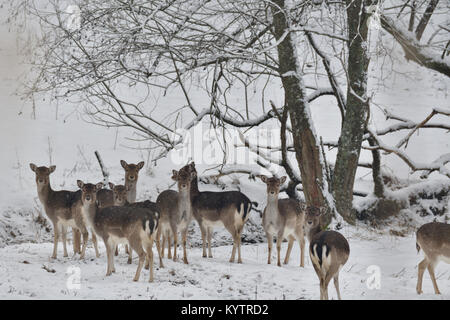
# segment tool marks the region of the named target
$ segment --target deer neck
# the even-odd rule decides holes
[[[191,209],[192,205],[191,201],[192,199],[190,190],[184,190],[178,192],[179,201],[178,205],[179,211],[180,211],[182,215],[187,214],[189,217],[192,211]]]
[[[50,180],[49,183],[46,185],[37,185],[37,188],[38,196],[41,202],[44,206],[45,208],[48,204],[48,201],[50,197],[50,196],[53,191],[50,185]]]
[[[315,227],[310,229],[307,235],[309,243],[310,241],[311,243],[311,241],[315,235],[321,232],[322,231],[320,225],[320,224]]]
[[[268,194],[267,198],[266,213],[266,214],[277,215],[279,214],[278,199],[278,195],[273,196]]]
[[[136,191],[137,179],[133,181],[126,180],[125,183],[125,187],[127,187],[128,188],[128,192],[127,197],[128,202],[133,203],[136,201]]]
[[[191,181],[190,196],[191,200],[195,198],[200,192],[198,188],[198,176]]]

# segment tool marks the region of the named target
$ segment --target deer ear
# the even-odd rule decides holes
[[[81,180],[77,180],[77,184],[80,189],[82,189],[84,185],[84,184]]]
[[[282,184],[285,183],[285,182],[287,178],[286,176],[282,176],[280,179],[280,183]]]
[[[54,172],[56,168],[56,166],[54,165],[49,167],[49,172],[50,174]]]
[[[31,163],[29,164],[32,171],[35,172],[37,168],[37,166],[35,164]]]
[[[178,180],[178,171],[174,170],[172,170],[173,175],[172,178],[175,182],[176,181]]]
[[[145,163],[146,162],[142,161],[138,163],[137,166],[139,169],[140,171],[142,169]]]
[[[108,184],[110,189],[112,190],[112,188],[113,190],[115,185],[113,183],[109,182]]]
[[[267,183],[267,181],[268,177],[264,175],[260,175],[260,179],[265,183]]]
[[[128,169],[128,165],[126,161],[122,160],[120,160],[121,165],[126,171]]]
[[[104,185],[103,182],[100,182],[96,184],[96,189],[97,191],[103,188]]]

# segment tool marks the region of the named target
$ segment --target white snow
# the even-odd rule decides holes
[[[37,197],[34,175],[27,164],[46,165],[55,164],[57,168],[50,178],[54,189],[77,190],[76,179],[94,183],[103,179],[93,151],[98,150],[109,172],[111,183],[123,183],[124,173],[119,160],[135,163],[144,159],[146,163],[139,177],[137,198],[155,200],[159,192],[176,186],[170,178],[172,169],[179,169],[174,152],[159,160],[155,167],[152,161],[158,154],[136,149],[148,145],[132,143],[127,137],[135,138],[130,131],[93,126],[84,121],[76,106],[62,102],[58,107],[57,120],[55,105],[45,101],[37,101],[36,120],[31,118],[32,106],[11,95],[17,86],[16,77],[27,69],[20,64],[15,47],[15,35],[7,33],[5,25],[0,28],[0,94],[2,113],[0,122],[0,299],[306,299],[319,299],[318,280],[307,254],[304,269],[299,267],[299,248],[295,243],[288,266],[267,265],[267,246],[259,215],[253,211],[243,233],[244,242],[242,249],[243,264],[229,264],[232,240],[226,230],[218,229],[214,236],[213,259],[202,259],[199,226],[194,222],[189,233],[189,265],[164,259],[165,268],[155,270],[155,283],[148,284],[149,271],[143,270],[140,281],[132,282],[136,267],[136,256],[132,265],[126,264],[127,256],[122,252],[116,259],[116,274],[106,278],[106,256],[103,242],[99,241],[101,257],[96,259],[91,243],[84,261],[72,256],[63,259],[61,244],[57,260],[51,260],[52,244],[52,225],[35,222],[39,214],[45,215]],[[417,265],[423,257],[416,252],[413,226],[434,220],[434,216],[418,217],[409,208],[402,211],[402,217],[409,223],[405,237],[390,236],[389,231],[404,228],[395,224],[377,232],[367,226],[345,227],[341,231],[349,240],[351,251],[349,260],[341,271],[340,284],[343,299],[450,299],[450,265],[442,263],[437,266],[436,275],[442,295],[436,297],[427,271],[424,276],[423,295],[416,295]],[[442,76],[424,71],[412,63],[396,66],[394,71],[384,67],[384,62],[372,60],[369,74],[390,73],[390,77],[370,78],[368,87],[375,93],[370,123],[378,135],[398,122],[386,119],[381,107],[419,123],[434,109],[443,111],[448,110],[448,90],[450,82]],[[442,174],[448,172],[449,139],[445,131],[436,129],[420,129],[411,138],[405,153],[416,162],[440,164]],[[430,181],[424,184],[415,184],[421,173],[411,174],[409,168],[395,156],[382,154],[383,170],[394,173],[409,188],[389,193],[397,199],[407,199],[410,192],[425,189],[432,192],[448,184],[448,179],[436,171],[429,175]],[[325,141],[338,141],[340,114],[334,97],[323,96],[310,103],[310,116],[316,132]],[[239,189],[259,204],[258,209],[263,210],[266,203],[265,187],[262,182],[248,179],[248,174],[233,174],[220,181],[227,184],[227,190]],[[354,198],[355,207],[362,208],[373,199],[370,169],[359,168],[354,189],[369,193],[368,198]],[[365,283],[371,275],[367,270],[379,270],[370,266],[378,266],[381,273],[380,290],[369,289]],[[272,99],[278,106],[282,106],[283,96],[279,86],[272,84],[267,87],[267,101]],[[76,273],[72,267],[79,268],[81,278],[80,289],[69,289],[66,284]],[[217,172],[216,166],[199,162],[196,168],[200,174],[208,176]],[[381,136],[384,143],[394,145],[405,135],[407,131]],[[182,97],[170,94],[160,98],[163,106],[179,105]],[[260,120],[260,96],[255,94],[251,103],[253,119]],[[223,170],[262,170],[259,166],[246,163],[227,167]],[[370,151],[362,150],[360,162],[372,162]],[[327,160],[333,164],[337,148],[325,151]],[[315,83],[315,75],[309,76],[312,70],[306,70],[305,83]],[[201,190],[220,190],[220,186],[200,184]],[[448,124],[448,117],[436,116],[434,123]],[[264,126],[279,131],[278,123],[268,121]],[[186,129],[194,129],[195,119],[186,119]],[[242,97],[236,94],[231,104],[242,105]],[[208,114],[208,109],[199,108],[198,120]],[[191,153],[196,156],[204,151],[196,144]],[[337,298],[331,283],[329,289],[330,298]],[[318,83],[317,88],[327,88],[328,82]],[[283,243],[282,254],[286,252],[287,243]],[[276,157],[276,153],[268,152],[267,157]],[[206,98],[199,106],[208,106]],[[436,205],[436,200],[430,200],[429,206]],[[437,218],[445,222],[446,215]],[[44,266],[55,273],[45,271]]]

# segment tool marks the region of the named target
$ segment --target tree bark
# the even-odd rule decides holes
[[[430,0],[430,1],[421,19],[418,24],[415,32],[417,41],[418,40],[419,42],[427,25],[432,15],[434,10],[438,4],[439,0]]]
[[[281,79],[285,95],[285,105],[288,109],[291,121],[295,153],[299,166],[305,198],[308,205],[332,207],[328,202],[324,193],[328,190],[324,185],[324,168],[322,162],[319,143],[314,131],[308,103],[306,99],[306,91],[303,82],[301,70],[298,64],[296,49],[289,31],[289,21],[284,11],[284,0],[275,0],[271,8],[273,17],[274,34],[277,42],[278,57]],[[331,214],[329,209],[322,222],[322,226],[328,224],[331,220]]]
[[[333,178],[333,193],[336,203],[336,208],[341,216],[348,222],[353,224],[355,221],[355,214],[352,209],[353,191],[354,181],[360,153],[363,135],[365,130],[369,107],[367,99],[367,75],[369,62],[369,58],[367,52],[368,19],[370,16],[366,11],[366,3],[362,0],[347,0],[348,41],[348,83],[346,112],[342,127],[338,145],[338,150]]]

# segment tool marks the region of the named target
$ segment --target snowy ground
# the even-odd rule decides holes
[[[136,267],[136,258],[133,265],[127,265],[125,254],[121,254],[116,261],[117,274],[105,278],[106,260],[103,244],[100,240],[101,257],[96,260],[92,247],[88,250],[86,260],[81,261],[76,257],[63,258],[61,243],[58,260],[50,260],[52,248],[52,226],[35,222],[39,214],[46,217],[37,197],[34,175],[29,168],[30,161],[40,165],[56,164],[57,168],[50,180],[54,189],[76,190],[76,179],[94,183],[103,180],[93,152],[98,149],[111,173],[111,182],[123,183],[123,170],[118,162],[122,159],[131,162],[146,161],[146,166],[140,175],[138,183],[138,199],[156,199],[158,192],[174,186],[170,178],[172,169],[177,168],[169,158],[159,161],[156,168],[151,164],[145,152],[130,148],[129,133],[93,126],[83,121],[75,106],[62,103],[58,109],[44,101],[37,101],[36,119],[32,119],[32,106],[11,95],[17,87],[16,77],[27,70],[20,65],[15,49],[15,35],[6,33],[6,26],[0,26],[0,94],[2,113],[0,120],[0,256],[0,299],[276,299],[319,299],[318,280],[307,255],[305,269],[298,268],[299,248],[294,246],[289,266],[266,265],[267,243],[261,229],[261,219],[252,211],[251,224],[244,229],[244,239],[248,242],[242,247],[244,264],[229,264],[231,239],[225,230],[218,230],[214,237],[213,259],[201,259],[200,239],[197,224],[190,235],[189,266],[165,259],[165,268],[155,271],[155,283],[148,284],[148,271],[144,270],[138,283],[132,282]],[[404,227],[397,221],[378,233],[367,227],[346,227],[341,231],[349,240],[351,248],[350,258],[341,272],[341,291],[344,299],[450,299],[450,266],[442,262],[437,268],[436,277],[443,295],[435,296],[429,275],[425,272],[423,294],[419,297],[415,292],[418,262],[423,258],[415,250],[414,227]],[[377,89],[374,102],[389,108],[393,113],[403,115],[415,121],[423,120],[431,111],[432,107],[448,107],[449,80],[409,63],[395,68],[408,70],[408,79],[398,72],[385,79],[382,87]],[[408,155],[424,163],[431,162],[450,149],[448,135],[439,130],[423,130],[414,135],[407,150]],[[322,97],[310,106],[317,131],[324,139],[337,141],[339,128],[336,122],[340,115],[333,97]],[[263,208],[266,200],[264,185],[259,181],[251,181],[242,175],[234,177],[242,191]],[[383,155],[383,169],[409,182],[418,178],[394,155]],[[379,266],[381,273],[381,288],[370,290],[365,282],[370,276],[366,269],[371,265]],[[355,189],[368,192],[372,190],[370,170],[362,169],[358,171]],[[68,290],[67,283],[70,267],[80,267],[81,285],[80,290]],[[377,130],[390,124],[376,107],[370,122]],[[411,212],[404,212],[405,217],[417,225],[434,220],[432,216],[418,218]],[[395,145],[408,132],[401,132],[389,137],[383,137],[383,142]],[[407,237],[394,237],[389,234],[391,228],[401,230]],[[361,161],[371,161],[370,152],[362,152]],[[216,186],[200,184],[201,190],[217,190]],[[198,163],[199,172],[204,173],[210,166]],[[329,289],[330,297],[337,298],[332,284]],[[332,160],[335,154],[334,150],[327,152],[327,159]],[[439,174],[433,173],[431,179],[444,179]],[[229,189],[236,189],[236,185],[227,180]],[[276,97],[279,87],[270,88]],[[366,199],[356,198],[355,203],[359,204]],[[438,122],[448,118],[435,117]],[[43,266],[56,272],[47,272]],[[178,99],[169,95],[167,99]],[[284,242],[283,255],[287,246]]]
[[[156,265],[154,283],[148,283],[149,271],[143,270],[140,281],[136,283],[132,281],[136,269],[137,261],[136,256],[132,265],[126,264],[126,255],[122,252],[116,260],[116,273],[106,278],[106,258],[103,244],[100,245],[101,257],[96,260],[93,248],[89,248],[86,259],[81,262],[78,257],[62,258],[62,249],[57,260],[49,259],[53,245],[49,243],[37,244],[26,243],[18,245],[13,245],[0,249],[0,299],[192,299],[319,299],[318,279],[307,256],[305,269],[299,267],[299,247],[294,247],[289,265],[284,265],[280,268],[273,264],[267,266],[267,244],[244,245],[242,248],[243,264],[233,264],[228,262],[232,246],[222,246],[213,248],[213,258],[201,258],[201,248],[193,248],[188,251],[189,265],[164,259],[165,267],[161,269]],[[344,299],[450,299],[450,271],[447,265],[441,264],[437,267],[436,276],[442,295],[435,295],[429,276],[426,272],[424,279],[423,295],[418,296],[415,291],[417,276],[417,264],[421,258],[415,251],[415,238],[384,237],[353,228],[342,232],[348,237],[351,248],[350,258],[342,270],[340,277],[341,293]],[[365,281],[372,275],[366,271],[370,265],[379,266],[381,273],[380,289],[369,289]],[[70,267],[77,267],[80,271],[80,289],[68,289],[67,283],[74,271]],[[331,283],[329,289],[330,298],[336,299],[336,291]],[[56,271],[52,273],[42,268],[45,266]],[[283,243],[282,255],[284,255],[287,244]]]

